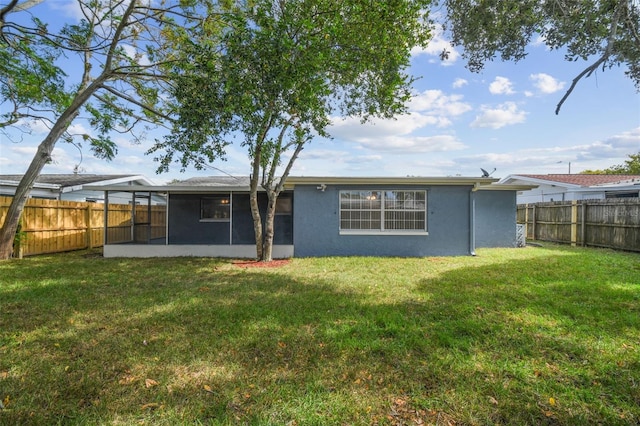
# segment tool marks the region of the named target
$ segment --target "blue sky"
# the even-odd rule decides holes
[[[391,120],[379,120],[363,126],[358,119],[334,118],[330,129],[333,139],[314,139],[302,152],[290,174],[300,176],[456,176],[479,176],[483,167],[496,177],[504,177],[510,174],[537,174],[579,172],[586,169],[600,169],[623,163],[628,154],[640,152],[640,96],[622,68],[600,70],[590,77],[581,81],[564,105],[559,115],[554,114],[555,107],[574,77],[587,66],[589,62],[565,62],[562,53],[549,51],[542,43],[531,43],[526,60],[515,63],[497,61],[488,63],[481,74],[468,72],[458,49],[451,48],[437,33],[428,49],[414,51],[410,73],[419,78],[414,85],[415,95],[410,105],[410,113]],[[152,145],[152,140],[137,145],[121,135],[117,135],[119,155],[111,162],[93,158],[86,148],[80,157],[79,149],[60,141],[54,151],[54,162],[44,168],[43,173],[72,173],[77,163],[82,173],[114,174],[131,173],[144,175],[159,183],[196,176],[228,174],[248,176],[250,165],[245,149],[236,145],[228,148],[226,161],[215,162],[210,169],[199,171],[191,168],[182,174],[176,165],[169,174],[155,175],[156,163],[143,153]],[[32,122],[31,133],[22,135],[20,142],[0,135],[0,174],[24,173],[38,145],[45,135],[43,126]],[[67,21],[77,19],[65,0],[44,2],[32,10],[34,14]],[[438,56],[444,47],[452,52],[449,59],[443,63]],[[73,123],[79,129],[88,129],[86,122]]]

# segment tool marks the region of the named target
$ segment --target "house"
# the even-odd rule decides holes
[[[500,184],[523,185],[535,185],[535,188],[518,192],[517,203],[522,204],[555,201],[568,201],[588,199],[640,197],[640,175],[603,175],[581,174],[550,174],[544,175],[524,174],[522,175],[509,175],[501,180]]]
[[[494,178],[450,177],[289,177],[276,205],[273,258],[331,256],[392,256],[413,257],[475,254],[476,247],[514,247],[516,243],[516,191],[532,189],[532,185],[498,185]],[[125,190],[140,195],[166,197],[166,214],[160,215],[164,224],[146,220],[121,223],[115,219],[107,204],[104,255],[110,257],[204,256],[242,258],[255,258],[255,243],[249,199],[249,178],[223,177],[190,179],[173,185],[146,187],[129,186]],[[90,186],[90,190],[105,190],[104,200],[109,200],[111,191],[123,191],[122,187],[108,186]],[[267,204],[267,194],[261,191],[258,202],[264,216]]]
[[[35,198],[70,201],[102,202],[104,193],[100,191],[86,190],[85,185],[112,185],[125,186],[129,185],[144,186],[154,185],[151,181],[140,175],[109,175],[87,174],[41,174],[37,178],[29,195],[30,198]],[[0,175],[0,196],[7,196],[12,197],[23,175]],[[115,193],[111,193],[112,202],[121,202],[126,205],[130,200],[127,194],[120,194],[125,197],[119,198]]]

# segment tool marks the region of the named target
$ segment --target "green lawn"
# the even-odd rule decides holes
[[[285,267],[267,269],[243,268],[226,261],[194,258],[152,259],[104,259],[92,251],[0,262],[0,401],[0,424],[153,424],[393,425],[432,424],[480,425],[497,424],[638,424],[640,420],[640,254],[554,246],[519,249],[478,250],[478,256],[413,259],[381,258],[334,258],[294,259]]]

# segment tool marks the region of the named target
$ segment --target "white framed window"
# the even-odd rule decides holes
[[[230,221],[230,195],[215,195],[201,198],[201,210],[200,221]]]
[[[376,233],[399,234],[427,234],[427,195],[425,190],[373,190],[369,191],[353,190],[340,191],[340,232],[347,234],[372,234]]]

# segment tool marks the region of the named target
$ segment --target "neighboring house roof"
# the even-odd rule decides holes
[[[87,174],[41,174],[36,178],[35,183],[56,186],[62,188],[95,183],[114,184],[129,182],[135,182],[150,185],[154,184],[142,175],[109,175]],[[24,175],[0,175],[0,182],[6,183],[13,182],[19,183]]]
[[[154,185],[154,183],[141,175],[122,174],[114,175],[82,174],[41,174],[36,179],[33,185],[32,196],[43,197],[48,198],[53,197],[58,198],[65,194],[81,194],[81,191],[86,191],[88,185],[108,185],[117,186],[121,188],[128,187],[132,185],[143,187],[148,187]],[[0,175],[0,193],[12,196],[19,185],[23,175]]]
[[[602,186],[624,185],[640,183],[640,175],[606,175],[584,174],[549,174],[545,175],[537,174],[523,174],[521,175],[509,175],[501,181],[507,183],[515,181],[527,181],[535,183],[540,183],[553,184],[557,186],[563,186],[568,188]]]

